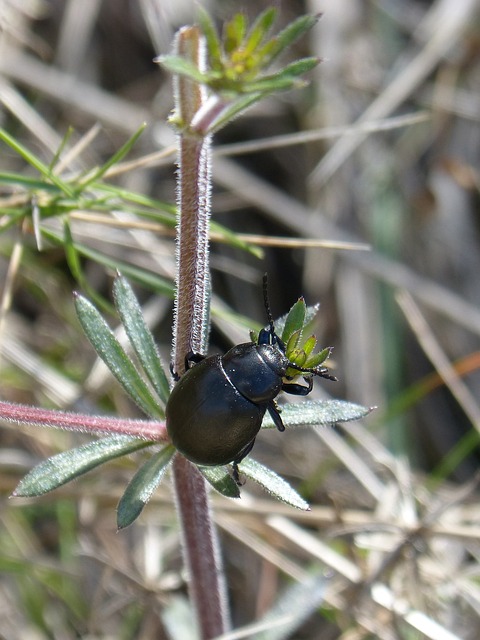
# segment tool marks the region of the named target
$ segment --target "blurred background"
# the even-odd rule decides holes
[[[307,515],[275,503],[249,482],[238,503],[214,497],[235,628],[261,619],[291,588],[317,576],[322,594],[298,605],[295,626],[234,637],[277,638],[478,638],[480,606],[479,575],[480,510],[478,505],[480,350],[479,158],[480,154],[480,3],[476,0],[422,0],[237,2],[201,1],[220,25],[241,9],[251,20],[271,3],[278,7],[277,30],[304,13],[322,13],[318,25],[290,53],[292,58],[314,54],[322,59],[306,88],[266,99],[216,135],[213,168],[213,219],[262,250],[260,257],[213,236],[211,250],[213,301],[211,352],[248,340],[248,322],[265,323],[261,281],[268,270],[270,301],[275,318],[285,313],[301,294],[309,304],[321,303],[314,331],[322,345],[334,345],[332,368],[340,382],[317,381],[312,398],[336,397],[378,408],[362,424],[261,434],[254,455],[292,483],[313,506]],[[62,214],[53,207],[39,235],[37,193],[8,184],[7,172],[38,179],[36,171],[2,141],[0,150],[0,399],[53,408],[138,418],[137,411],[95,357],[75,318],[71,293],[74,288],[109,302],[116,263],[142,271],[132,280],[167,365],[170,357],[172,302],[167,292],[175,272],[173,232],[160,215],[171,211],[175,198],[174,134],[166,122],[173,105],[171,78],[152,59],[170,51],[176,29],[195,20],[195,4],[187,0],[4,0],[0,2],[0,126],[47,165],[58,155],[62,177],[103,165],[145,121],[146,127],[123,164],[104,179],[130,196],[106,207],[85,202],[66,213],[81,260],[75,272],[62,238]],[[175,514],[167,481],[134,526],[116,535],[114,506],[143,455],[115,462],[36,501],[7,500],[18,481],[35,463],[89,439],[75,434],[3,424],[0,429],[0,638],[192,638]]]

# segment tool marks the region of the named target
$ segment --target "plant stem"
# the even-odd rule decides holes
[[[112,434],[129,435],[159,442],[167,442],[168,438],[164,422],[145,420],[122,419],[108,416],[97,416],[47,409],[4,401],[0,401],[0,418],[8,422],[33,426],[41,426],[59,428],[75,431],[102,434]]]
[[[176,100],[175,115],[181,129],[178,138],[179,155],[178,160],[177,194],[179,217],[177,228],[177,279],[176,310],[173,355],[173,360],[176,373],[182,373],[185,368],[185,355],[190,352],[205,353],[208,332],[210,279],[209,274],[208,231],[210,208],[211,137],[199,135],[191,131],[190,125],[195,115],[201,107],[205,99],[203,87],[184,77],[176,76],[175,96]],[[199,66],[203,64],[201,35],[197,27],[185,27],[178,32],[176,42],[177,54],[190,60]]]
[[[189,352],[205,353],[208,333],[210,280],[209,275],[208,230],[210,207],[210,136],[203,137],[191,131],[190,125],[195,114],[204,102],[204,89],[189,79],[177,76],[175,80],[175,120],[179,123],[178,198],[179,219],[177,227],[177,286],[172,361],[178,374],[185,370],[185,357]],[[178,512],[181,525],[185,565],[188,571],[190,598],[196,611],[201,638],[207,640],[227,631],[229,626],[224,583],[217,538],[211,515],[206,485],[201,473],[181,455],[177,454],[172,467]],[[203,46],[201,32],[195,27],[185,27],[178,32],[176,42],[176,53],[202,67]]]

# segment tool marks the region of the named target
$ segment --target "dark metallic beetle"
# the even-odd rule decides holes
[[[208,357],[192,354],[187,358],[187,371],[178,381],[172,391],[166,407],[166,421],[168,433],[173,444],[187,459],[199,465],[212,466],[233,463],[233,478],[239,483],[238,465],[251,451],[267,410],[279,431],[285,430],[275,399],[282,390],[291,394],[305,396],[312,390],[313,384],[312,376],[304,377],[307,386],[283,381],[288,368],[334,380],[326,367],[307,369],[291,363],[285,354],[285,346],[276,333],[268,302],[265,276],[264,281],[264,295],[269,327],[261,330],[257,341],[236,345],[223,356],[215,355]]]

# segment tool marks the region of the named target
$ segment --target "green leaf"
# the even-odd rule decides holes
[[[61,193],[57,185],[49,184],[40,179],[9,172],[0,172],[0,183],[5,184],[12,184],[17,185],[27,190],[51,192],[58,194]],[[4,210],[2,206],[2,211]]]
[[[294,359],[294,353],[300,341],[302,333],[300,328],[292,332],[289,337],[286,343],[286,355],[293,363]]]
[[[108,161],[91,173],[82,181],[76,186],[77,194],[84,190],[91,184],[100,179],[108,170],[112,166],[120,162],[123,158],[131,149],[146,127],[146,123],[143,123],[124,145],[123,145],[112,155]]]
[[[133,523],[138,517],[160,483],[176,450],[172,445],[167,445],[154,455],[145,463],[138,470],[128,485],[126,490],[120,500],[117,509],[117,525],[118,529],[122,529]]]
[[[141,268],[110,257],[94,249],[77,242],[73,242],[74,246],[78,253],[88,258],[113,270],[122,272],[122,274],[144,286],[160,294],[173,298],[174,292],[173,284],[154,273]],[[63,237],[56,232],[50,229],[42,228],[43,235],[56,244],[62,247],[64,242]]]
[[[45,164],[31,152],[5,131],[0,128],[0,140],[4,141],[12,149],[38,171],[45,178],[53,183],[57,188],[68,196],[73,197],[74,192],[71,186],[52,172],[49,167]]]
[[[214,221],[210,221],[210,232],[216,232],[222,237],[224,242],[229,245],[240,249],[246,251],[257,258],[262,259],[264,255],[264,250],[241,239],[238,234],[221,225]],[[214,120],[213,126],[216,131],[217,119]]]
[[[200,28],[205,38],[207,46],[208,56],[211,68],[215,70],[221,70],[221,64],[222,54],[221,43],[217,31],[210,15],[199,3],[197,9],[198,20]]]
[[[240,498],[240,492],[239,488],[224,466],[207,467],[205,466],[198,466],[199,470],[205,478],[217,492],[228,498]]]
[[[318,20],[318,16],[307,16],[309,15],[299,17],[291,23],[283,30],[273,38],[276,46],[270,51],[265,63],[271,64],[273,60],[277,57],[288,47],[316,24]]]
[[[270,76],[278,80],[283,78],[287,79],[291,78],[292,79],[304,74],[310,71],[317,66],[320,62],[319,58],[315,57],[308,57],[293,62],[283,68],[277,73]]]
[[[292,306],[285,320],[285,325],[282,333],[281,338],[284,343],[287,343],[294,332],[302,330],[304,325],[306,313],[306,307],[304,299],[302,297]]]
[[[246,32],[247,20],[244,13],[239,12],[234,15],[231,20],[225,24],[223,34],[223,46],[226,53],[230,54],[241,46]]]
[[[79,257],[79,253],[71,232],[71,229],[68,217],[66,215],[63,220],[64,238],[64,247],[68,265],[74,278],[89,296],[95,304],[101,308],[105,312],[110,313],[114,313],[114,307],[94,289],[90,286],[89,282],[85,276],[82,266],[82,262]]]
[[[171,73],[188,77],[192,80],[200,84],[207,84],[211,78],[211,74],[202,73],[196,65],[180,56],[170,55],[164,55],[156,58],[155,60]]]
[[[79,257],[75,247],[68,218],[65,217],[63,222],[64,234],[64,240],[65,254],[70,271],[77,282],[81,283],[84,281],[83,274]]]
[[[239,466],[240,472],[246,476],[259,484],[269,493],[277,499],[301,510],[310,510],[308,503],[284,480],[273,471],[251,458],[245,458]]]
[[[105,462],[121,456],[126,455],[151,445],[149,441],[119,434],[89,443],[77,448],[59,454],[44,461],[32,469],[20,482],[12,495],[19,497],[32,497],[41,495],[59,487]]]
[[[305,366],[308,368],[315,368],[322,364],[327,360],[331,353],[333,347],[326,347],[319,352],[310,356],[307,360]]]
[[[317,341],[316,337],[313,335],[306,339],[302,346],[302,348],[307,356],[311,355],[315,348]],[[331,350],[327,348],[322,350],[318,355],[318,356],[322,355],[323,359],[319,362],[323,362],[328,356]],[[325,357],[323,357],[324,352],[326,353]]]
[[[314,57],[302,59],[292,63],[274,74],[264,76],[255,81],[245,83],[242,87],[243,93],[252,92],[258,92],[267,93],[295,88],[304,86],[307,83],[298,79],[298,76],[302,75],[311,70],[319,64],[320,60]]]
[[[256,19],[251,28],[245,43],[244,47],[246,54],[252,54],[258,47],[265,38],[272,25],[275,20],[277,12],[276,8],[271,7],[264,10]]]
[[[299,403],[289,403],[281,406],[281,410],[282,420],[286,427],[311,426],[320,425],[330,425],[339,422],[346,422],[363,418],[369,414],[373,409],[365,407],[361,405],[340,400],[306,401]],[[276,425],[267,413],[262,423],[262,428],[272,428]]]
[[[317,314],[320,307],[318,303],[316,305],[306,306],[306,310],[304,322],[304,329],[308,327],[312,322]],[[283,336],[285,332],[285,325],[290,312],[283,315],[276,319],[274,323],[276,328],[276,333]]]
[[[125,189],[119,186],[101,182],[96,182],[91,185],[93,189],[109,194],[126,202],[130,202],[140,206],[152,209],[152,212],[143,211],[136,209],[135,212],[139,215],[143,215],[168,225],[174,226],[176,219],[175,217],[177,209],[174,205],[146,195]],[[167,216],[159,214],[161,210],[167,212]]]
[[[246,96],[242,96],[226,104],[226,105],[212,122],[208,129],[208,133],[215,133],[237,117],[255,103],[263,99],[264,94],[260,92],[255,93],[250,93]]]
[[[58,148],[54,156],[49,165],[49,170],[52,171],[58,162],[60,157],[69,141],[74,131],[73,127],[69,127],[64,135]]]
[[[115,304],[129,339],[142,366],[152,385],[165,405],[170,393],[168,378],[165,373],[155,341],[152,334],[146,324],[139,304],[130,285],[124,277],[120,276],[115,279],[113,289]]]
[[[255,81],[244,83],[239,91],[245,94],[255,94],[260,93],[262,98],[263,98],[272,93],[282,91],[288,91],[294,89],[300,89],[306,86],[307,82],[289,76],[285,77],[280,77],[278,74],[270,76],[266,76]]]
[[[86,335],[97,353],[130,396],[144,412],[148,416],[156,418],[163,417],[163,412],[134,365],[99,312],[88,300],[77,294],[75,300],[77,314]]]
[[[2,207],[2,213],[3,217],[1,226],[0,227],[0,232],[3,233],[24,218],[30,216],[31,212],[31,207],[30,205],[27,207],[23,207],[19,209],[13,208]]]

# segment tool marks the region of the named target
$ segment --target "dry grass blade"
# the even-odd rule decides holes
[[[101,129],[100,125],[96,123],[69,149],[63,154],[56,166],[56,172],[61,173],[78,160],[84,151],[90,147],[99,134]]]
[[[324,156],[310,176],[311,187],[317,189],[324,185],[334,173],[348,158],[356,148],[366,137],[360,126],[366,121],[385,117],[405,101],[439,62],[448,50],[453,47],[462,36],[466,28],[470,27],[470,22],[478,6],[476,0],[459,0],[455,3],[449,2],[435,3],[431,10],[432,14],[437,14],[433,21],[427,16],[424,22],[429,25],[428,31],[424,34],[425,46],[405,65],[403,69],[369,106],[364,112],[358,122],[359,128],[358,135],[340,139],[325,156]]]
[[[250,141],[223,145],[215,148],[214,156],[233,156],[248,153],[255,153],[265,150],[305,144],[321,140],[353,135],[357,135],[361,132],[366,134],[406,127],[426,121],[431,117],[429,113],[423,111],[415,113],[375,121],[363,122],[353,126],[330,127],[317,130],[301,132],[276,136],[269,138],[263,138]]]
[[[35,380],[38,387],[55,405],[60,407],[71,406],[82,395],[82,388],[60,373],[54,368],[49,366],[31,349],[25,346],[23,336],[18,336],[10,320],[7,326],[8,334],[8,341],[0,342],[0,352],[5,360],[12,363],[21,370],[27,373]]]
[[[5,333],[6,323],[6,317],[8,312],[11,308],[15,283],[21,263],[24,247],[23,242],[19,239],[17,239],[13,247],[9,261],[7,272],[3,284],[0,307],[0,349],[2,344],[6,339]]]
[[[420,345],[431,362],[462,408],[476,430],[480,433],[480,408],[475,398],[459,376],[449,360],[425,319],[411,296],[404,291],[397,294],[397,300],[407,321],[414,332]]]
[[[362,601],[356,602],[357,597],[347,596],[351,610],[355,611],[358,617],[357,621],[361,626],[363,621],[362,617],[366,599],[371,599],[371,605],[378,605],[382,608],[401,618],[412,628],[422,633],[432,640],[460,640],[460,637],[452,633],[425,613],[410,606],[404,599],[399,597],[387,586],[381,583],[373,583],[368,595],[362,588]],[[356,564],[350,561],[314,536],[283,518],[274,517],[268,519],[269,525],[292,543],[302,548],[310,555],[319,560],[345,580],[351,585],[362,586],[363,582],[363,576]],[[377,610],[374,614],[378,627],[381,623],[381,613]],[[328,590],[325,598],[328,602]],[[371,620],[371,624],[375,625],[375,620]],[[346,589],[345,583],[342,590]],[[338,586],[334,589],[338,592]]]
[[[58,134],[47,122],[16,89],[5,81],[0,81],[0,100],[8,111],[41,142],[40,143],[53,153],[59,146],[61,142],[61,138]]]
[[[320,400],[325,392],[380,409],[365,421],[339,427],[262,433],[256,446],[258,459],[282,475],[313,507],[308,514],[274,502],[248,480],[236,502],[212,493],[213,515],[219,528],[235,628],[221,640],[259,636],[269,628],[257,624],[292,585],[305,584],[311,574],[329,576],[325,602],[293,637],[394,640],[417,637],[439,640],[477,640],[480,616],[480,518],[478,472],[480,289],[480,257],[476,208],[480,182],[477,44],[478,0],[392,3],[310,0],[309,10],[325,12],[310,39],[297,43],[303,54],[324,59],[305,90],[260,103],[215,137],[213,219],[251,244],[263,247],[264,263],[211,234],[213,328],[210,351],[219,353],[248,339],[248,330],[265,319],[259,282],[268,268],[274,316],[284,314],[299,295],[321,306],[315,333],[321,345],[334,344],[338,384],[314,389]],[[171,301],[143,275],[162,274],[170,283],[174,270],[172,231],[155,218],[156,203],[174,201],[174,131],[166,124],[173,102],[170,77],[153,62],[154,55],[169,52],[174,31],[194,15],[191,0],[108,3],[97,0],[44,3],[4,2],[0,90],[5,132],[73,188],[57,198],[48,173],[2,146],[0,208],[0,393],[2,401],[139,417],[81,337],[72,308],[71,290],[85,288],[108,300],[117,263],[132,268],[137,296],[165,360],[170,359]],[[0,513],[2,632],[10,638],[37,634],[59,637],[165,637],[168,615],[190,623],[175,510],[167,480],[129,532],[116,533],[114,509],[145,453],[110,463],[102,473],[65,487],[36,505],[11,501]],[[0,492],[6,497],[33,463],[61,450],[77,436],[57,429],[27,430],[8,423],[0,431]],[[74,187],[92,167],[104,167],[143,121],[149,124],[126,157],[100,176],[109,182],[103,190],[93,183],[78,196]],[[61,239],[65,220],[71,225],[73,248],[80,247],[75,285],[67,268]],[[282,2],[277,15],[281,27],[301,9]],[[218,25],[226,16],[224,2],[209,2]],[[258,14],[258,2],[243,0],[240,8],[246,17]],[[274,623],[286,629],[290,620],[278,614]]]
[[[265,214],[297,233],[304,235],[306,228],[312,237],[327,238],[331,241],[348,242],[354,243],[358,240],[350,234],[339,229],[326,218],[297,200],[231,161],[222,158],[221,162],[215,163],[214,181],[228,188],[244,201],[259,207]],[[390,259],[376,252],[345,252],[342,256],[356,268],[393,286],[411,291],[426,304],[460,325],[480,334],[480,312],[478,308],[460,296],[433,281],[421,276],[404,264]]]
[[[35,89],[57,101],[80,110],[96,119],[114,126],[120,131],[127,133],[131,133],[137,130],[140,124],[150,119],[148,110],[142,108],[97,87],[81,80],[52,66],[48,66],[37,59],[27,54],[12,50],[7,48],[0,62],[0,68],[3,74],[12,79]]]

